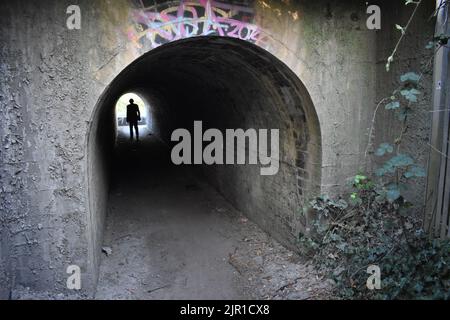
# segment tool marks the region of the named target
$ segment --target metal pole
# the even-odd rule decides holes
[[[449,142],[450,104],[450,81],[449,77],[450,57],[449,44],[440,47],[435,54],[433,88],[433,109],[432,130],[430,143],[431,147],[429,162],[426,201],[426,209],[424,223],[425,230],[429,231],[431,235],[438,237],[445,237],[450,235],[449,224],[450,178]],[[449,11],[448,7],[449,3],[445,0],[437,0],[437,18],[435,36],[446,35],[450,34]]]

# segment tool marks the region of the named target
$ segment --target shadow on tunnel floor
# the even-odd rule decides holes
[[[153,134],[145,130],[141,134],[140,141],[136,143],[136,140],[130,141],[129,135],[121,134],[118,135],[114,152],[113,170],[112,179],[112,189],[123,183],[134,185],[139,188],[143,186],[151,180],[155,180],[171,170],[177,170],[176,166],[171,163],[169,147]]]
[[[117,142],[105,234],[104,246],[111,249],[110,255],[104,255],[101,264],[99,282],[96,297],[102,299],[125,299],[129,298],[146,299],[205,299],[209,298],[226,299],[246,298],[248,295],[240,284],[239,275],[233,267],[225,261],[229,254],[233,251],[240,236],[230,237],[229,234],[238,232],[230,215],[217,212],[215,207],[219,206],[229,211],[234,209],[223,200],[219,203],[208,196],[209,186],[196,179],[188,168],[171,164],[169,148],[156,137],[148,134],[143,134],[139,143],[129,141],[128,136],[119,136]]]
[[[283,247],[235,209],[214,189],[194,175],[190,167],[176,166],[171,163],[169,149],[156,136],[146,134],[139,143],[129,143],[127,136],[120,136],[117,142],[113,179],[114,183],[110,192],[102,259],[95,299],[128,299],[149,300],[191,299],[198,300],[213,299],[298,299],[309,298],[313,295],[323,295],[328,291],[327,286],[316,277],[310,266],[292,252]],[[294,283],[289,288],[280,290],[287,283]]]

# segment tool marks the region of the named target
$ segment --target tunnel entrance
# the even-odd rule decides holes
[[[321,168],[320,128],[315,110],[307,91],[296,75],[284,64],[268,52],[250,43],[236,39],[208,36],[181,40],[164,45],[145,54],[121,72],[105,91],[97,104],[89,135],[89,178],[90,214],[89,222],[92,268],[98,271],[105,225],[109,225],[104,240],[121,249],[114,259],[118,266],[126,260],[140,261],[136,265],[165,279],[177,275],[184,279],[176,282],[179,287],[187,286],[186,281],[199,284],[194,291],[218,281],[221,286],[234,281],[229,273],[208,273],[204,266],[210,266],[214,270],[221,270],[214,262],[233,249],[235,242],[226,235],[243,236],[233,228],[227,215],[218,216],[210,212],[240,212],[288,248],[295,249],[298,234],[305,231],[306,221],[301,208],[310,197],[319,193]],[[191,131],[195,121],[202,121],[204,128],[231,129],[279,129],[279,170],[275,176],[260,176],[260,167],[255,165],[222,165],[176,166],[170,161],[171,133],[180,127]],[[114,107],[124,94],[133,93],[142,99],[142,105],[151,106],[151,128],[139,144],[128,142],[126,132],[121,132]],[[232,285],[223,297],[243,297]],[[111,278],[119,269],[102,272]],[[142,246],[151,253],[142,260]],[[147,278],[147,282],[154,281],[163,288],[166,284]],[[191,278],[180,276],[190,271]],[[200,281],[209,277],[217,280]]]
[[[118,134],[122,136],[130,136],[129,125],[127,121],[127,107],[131,100],[137,105],[140,111],[140,119],[138,122],[138,127],[139,131],[144,136],[152,131],[152,121],[151,110],[150,105],[141,98],[138,94],[132,93],[125,93],[120,97],[116,103],[115,108],[116,129]]]

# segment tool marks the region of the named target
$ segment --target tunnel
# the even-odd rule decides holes
[[[118,206],[127,214],[127,203],[141,202],[146,206],[145,214],[151,217],[155,202],[160,201],[159,196],[152,197],[150,189],[140,194],[142,188],[169,180],[184,184],[184,188],[196,188],[188,183],[190,178],[181,181],[182,167],[189,171],[188,175],[200,180],[223,197],[231,205],[288,248],[295,249],[298,235],[307,229],[307,220],[302,211],[303,207],[312,196],[319,194],[321,177],[321,137],[318,119],[311,99],[305,87],[297,76],[282,62],[267,51],[249,42],[231,38],[210,36],[185,39],[166,44],[150,51],[133,62],[112,81],[99,99],[94,112],[87,137],[88,151],[88,188],[90,203],[88,223],[91,265],[97,277],[108,217],[111,212],[111,198],[119,195]],[[223,132],[227,129],[279,129],[279,169],[276,175],[260,175],[260,166],[252,164],[236,165],[206,165],[176,166],[170,162],[170,149],[175,145],[170,136],[175,129],[184,128],[192,132],[195,121],[202,121],[203,129],[216,128]],[[152,121],[151,129],[145,131],[139,144],[130,142],[127,137],[118,131],[117,118],[114,107],[120,97],[127,93],[133,93],[142,98]],[[122,191],[114,193],[118,184],[138,180],[133,187],[128,188],[129,195]],[[175,205],[182,195],[169,189],[164,191]],[[130,221],[129,217],[122,220],[118,216],[116,223],[120,228]],[[143,199],[132,198],[139,193]],[[186,208],[186,216],[190,211]]]

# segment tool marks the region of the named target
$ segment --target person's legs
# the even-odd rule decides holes
[[[136,140],[139,141],[139,135],[138,122],[137,122],[133,125],[135,126],[136,136]]]
[[[129,122],[130,136],[130,140],[133,140],[133,123],[131,122]]]

